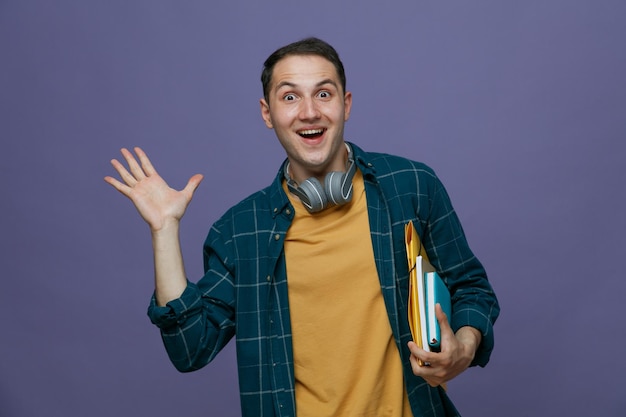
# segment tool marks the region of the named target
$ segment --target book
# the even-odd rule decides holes
[[[419,324],[419,335],[414,335],[414,337],[421,337],[421,343],[417,343],[425,350],[430,351],[429,315],[429,307],[426,301],[427,299],[424,276],[423,263],[423,256],[417,256],[416,261],[416,278],[415,282],[417,289],[417,298],[415,302],[417,305],[417,309]]]
[[[441,351],[441,332],[435,312],[435,306],[438,302],[447,316],[451,318],[451,302],[449,292],[445,284],[428,260],[426,253],[422,251],[422,246],[412,222],[405,224],[405,240],[409,273],[408,319],[413,341],[421,348],[428,351]]]
[[[422,276],[422,262],[417,263],[419,253],[421,248],[421,244],[411,221],[405,225],[405,240],[409,275],[408,279],[409,283],[408,287],[408,318],[409,326],[413,340],[420,348],[424,347],[421,328],[422,329],[420,315],[419,293],[417,276]]]
[[[440,351],[441,347],[441,333],[439,324],[435,312],[435,308],[436,304],[440,304],[442,310],[450,320],[451,312],[451,298],[448,290],[445,284],[437,272],[426,272],[424,275],[425,308],[426,322],[427,343],[431,351]]]

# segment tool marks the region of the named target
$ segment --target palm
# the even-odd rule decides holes
[[[129,197],[133,202],[144,219],[153,229],[159,229],[167,219],[181,220],[185,210],[191,199],[191,195],[187,195],[182,191],[177,191],[169,187],[167,183],[157,174],[143,179],[132,188]]]
[[[179,191],[173,189],[161,178],[152,165],[145,153],[139,148],[135,147],[141,166],[128,150],[123,149],[122,153],[128,164],[128,171],[118,160],[111,160],[112,164],[119,174],[124,183],[111,177],[105,177],[106,181],[131,200],[144,220],[148,223],[152,230],[160,230],[169,221],[178,221],[182,218],[195,190],[203,177],[198,174],[191,177],[185,188]]]

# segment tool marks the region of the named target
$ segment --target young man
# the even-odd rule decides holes
[[[178,237],[179,223],[202,176],[194,175],[182,191],[172,190],[156,172],[143,150],[135,148],[139,163],[128,150],[121,150],[129,169],[114,159],[112,163],[124,182],[108,177],[104,180],[131,199],[152,230],[155,265],[155,293],[149,311],[150,319],[160,328],[168,354],[178,370],[191,371],[203,367],[236,335],[242,416],[446,416],[458,414],[441,385],[473,365],[486,365],[493,347],[493,328],[500,309],[484,270],[468,246],[460,224],[443,186],[432,170],[423,164],[386,154],[368,153],[344,141],[344,125],[350,114],[353,95],[346,91],[344,68],[334,48],[319,39],[309,38],[280,48],[266,60],[262,76],[264,97],[260,102],[262,119],[276,134],[288,157],[271,185],[230,208],[212,227],[204,244],[205,275],[196,285],[186,280]],[[437,314],[442,330],[442,350],[438,353],[425,352],[412,342],[407,317],[408,278],[403,225],[413,220],[429,258],[446,282],[453,299],[453,315],[449,318],[438,308]],[[418,366],[418,359],[431,365]]]

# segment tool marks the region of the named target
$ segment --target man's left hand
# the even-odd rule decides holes
[[[476,329],[468,326],[460,328],[455,335],[450,326],[447,317],[438,303],[435,309],[441,332],[441,352],[428,352],[420,348],[412,340],[407,344],[411,353],[410,360],[414,374],[423,378],[429,385],[436,387],[456,377],[468,368],[473,359],[482,337],[480,332]],[[419,360],[429,365],[420,366]]]

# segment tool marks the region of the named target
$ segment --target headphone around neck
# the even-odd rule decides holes
[[[353,192],[352,180],[356,172],[356,166],[351,147],[345,142],[348,153],[347,169],[345,173],[337,171],[330,172],[326,175],[323,186],[317,178],[313,177],[309,178],[298,184],[289,176],[289,163],[288,161],[284,170],[284,175],[289,191],[299,198],[309,213],[313,213],[321,211],[328,207],[335,205],[342,205],[347,203],[351,200]]]

